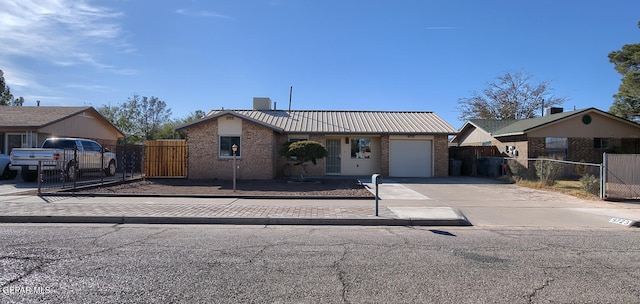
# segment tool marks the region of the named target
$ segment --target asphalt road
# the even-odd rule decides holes
[[[640,244],[637,229],[612,228],[608,229],[484,228],[370,227],[293,226],[69,225],[31,224],[0,224],[0,303],[176,303],[526,303],[640,303]]]

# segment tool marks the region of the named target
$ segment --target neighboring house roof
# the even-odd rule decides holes
[[[466,131],[475,128],[479,129],[488,134],[496,138],[500,137],[518,135],[523,135],[536,129],[540,128],[577,116],[590,112],[595,112],[619,121],[632,125],[637,125],[630,121],[592,107],[592,108],[563,112],[541,117],[521,120],[504,120],[482,119],[473,119],[464,124],[459,133],[462,134]],[[460,139],[456,136],[450,142],[456,142]]]
[[[472,125],[479,129],[480,129],[489,134],[491,134],[498,130],[499,130],[518,121],[516,120],[507,120],[487,119],[471,119],[467,123]]]
[[[609,113],[593,108],[586,108],[588,109],[577,110],[553,114],[546,116],[535,118],[515,121],[515,122],[497,130],[490,134],[495,137],[517,135],[521,135],[539,128],[576,116],[580,115],[587,112],[595,112],[623,122],[633,124],[632,122]]]
[[[123,135],[123,133],[96,110],[92,107],[83,106],[83,107],[44,106],[43,106],[0,106],[0,128],[27,129],[39,129],[82,113],[86,111],[92,112],[95,117],[100,119]]]
[[[199,120],[179,126],[175,129],[180,130],[215,119],[225,115],[231,115],[257,123],[280,133],[308,133],[339,134],[349,133],[358,134],[456,134],[457,130],[432,112],[406,112],[384,111],[316,111],[312,110],[296,111],[274,110],[213,110],[207,116]]]

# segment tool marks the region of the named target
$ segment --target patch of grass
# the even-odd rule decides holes
[[[583,190],[580,181],[572,181],[558,180],[554,185],[550,186],[545,184],[538,181],[534,181],[530,180],[521,179],[516,181],[516,184],[520,186],[525,187],[536,189],[542,189],[546,190],[555,191],[566,194],[586,199],[598,199],[598,196]]]

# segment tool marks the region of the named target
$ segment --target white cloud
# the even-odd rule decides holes
[[[130,50],[131,46],[122,40],[122,29],[117,19],[124,14],[108,8],[94,5],[84,0],[2,0],[0,4],[0,46],[0,59],[8,60],[12,57],[24,56],[64,66],[71,65],[85,64],[100,69],[111,69],[111,65],[101,62],[101,54],[104,49],[117,49]]]
[[[186,8],[182,8],[184,9],[179,9],[174,12],[181,15],[189,16],[202,17],[208,17],[225,19],[234,20],[234,18],[232,17],[204,10],[193,10]]]

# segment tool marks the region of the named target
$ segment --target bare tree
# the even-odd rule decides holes
[[[545,81],[533,84],[531,75],[523,71],[513,72],[507,71],[503,76],[497,77],[495,81],[487,84],[487,88],[483,89],[482,94],[474,91],[471,97],[460,98],[458,101],[459,109],[461,113],[460,120],[466,120],[475,118],[486,119],[524,119],[537,117],[541,112],[543,107],[549,107],[563,104],[567,97],[557,97],[551,94],[550,81]]]

